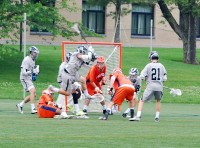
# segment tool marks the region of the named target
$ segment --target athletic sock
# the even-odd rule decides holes
[[[78,113],[79,111],[79,104],[74,104],[75,112]]]
[[[106,110],[106,105],[102,105],[102,110]]]
[[[20,107],[23,107],[25,103],[24,100],[23,101],[19,103]]]
[[[141,117],[141,111],[137,111],[137,117]]]
[[[134,108],[130,108],[131,119],[132,118],[134,117]]]
[[[84,105],[83,107],[83,111],[84,109],[87,110],[88,106],[86,105]]]
[[[35,105],[33,104],[31,104],[31,110],[34,110],[35,109]]]
[[[125,112],[123,113],[127,113],[126,114],[130,112],[130,108],[127,108]]]
[[[156,112],[155,118],[159,118],[160,112]]]

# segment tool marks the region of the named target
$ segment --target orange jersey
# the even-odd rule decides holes
[[[101,70],[96,66],[98,65],[94,65],[90,70],[87,75],[86,78],[88,92],[91,96],[92,95],[96,93],[95,90],[95,89],[91,83],[92,82],[94,82],[101,90],[101,86],[100,83],[105,76],[106,70],[106,66],[103,66],[105,67]]]
[[[39,100],[38,103],[37,107],[38,113],[38,117],[43,118],[53,118],[56,113],[57,107],[56,107],[51,104],[52,105],[47,105],[49,101],[53,103],[54,99],[53,101],[53,97],[50,97],[52,96],[46,94],[42,94],[42,95]]]
[[[135,88],[134,90],[134,86],[133,86],[131,81],[126,76],[119,72],[115,72],[113,76],[115,76],[115,80],[113,85],[115,92],[111,99],[114,104],[118,104],[120,106],[126,98],[129,102],[130,101],[133,99]]]
[[[51,98],[51,96],[46,94],[42,94],[38,102],[38,107],[42,105],[47,105],[49,101],[53,102],[54,100],[52,96]]]
[[[132,85],[132,83],[129,79],[129,78],[126,77],[126,76],[119,72],[115,72],[113,76],[115,76],[116,79],[115,80],[113,86],[116,91],[120,86],[124,85],[128,85],[126,84],[131,85]]]

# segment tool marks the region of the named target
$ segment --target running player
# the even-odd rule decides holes
[[[133,121],[138,121],[141,119],[141,115],[143,107],[145,101],[151,101],[153,97],[153,95],[156,101],[156,108],[155,121],[158,122],[159,122],[160,117],[161,103],[161,99],[163,95],[163,82],[167,80],[167,72],[165,68],[162,64],[158,62],[159,56],[157,51],[151,51],[149,55],[150,63],[146,65],[142,71],[140,76],[142,80],[146,80],[146,84],[147,84],[146,88],[139,102],[138,108],[137,115],[138,116],[134,117]]]
[[[110,113],[111,113],[111,109],[113,105],[117,104],[118,106],[122,106],[121,105],[125,99],[128,101],[129,101],[129,105],[131,116],[132,119],[134,116],[134,100],[133,98],[135,89],[130,80],[124,75],[123,74],[121,69],[119,68],[115,68],[113,71],[113,75],[111,76],[110,85],[108,88],[108,95],[109,93],[112,97],[111,101],[108,105],[106,111],[106,112],[101,119],[103,120],[107,120]],[[115,92],[112,91],[114,90]]]
[[[28,103],[30,100],[31,106],[31,114],[33,114],[37,113],[37,109],[36,111],[34,101],[36,97],[36,90],[34,85],[33,82],[34,81],[36,80],[36,77],[39,73],[39,64],[36,69],[35,62],[36,58],[38,57],[39,51],[37,47],[33,46],[29,48],[30,54],[30,55],[25,57],[22,62],[21,66],[20,79],[22,85],[25,90],[26,91],[30,93],[30,95],[24,98],[23,101],[22,101],[16,105],[16,106],[21,114],[23,114],[23,108],[24,104]]]
[[[103,56],[99,56],[97,59],[97,63],[91,68],[86,77],[86,82],[89,95],[91,95],[91,96],[97,93],[101,93],[102,95],[102,85],[105,85],[105,75],[106,71],[105,60]],[[83,109],[83,112],[87,113],[87,110],[90,103],[90,98],[86,98]],[[103,102],[100,102],[102,106],[103,113],[107,112],[106,111],[106,107],[105,100],[101,101]]]

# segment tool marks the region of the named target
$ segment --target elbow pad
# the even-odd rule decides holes
[[[32,72],[24,68],[22,68],[22,74],[26,76],[30,75],[31,77]]]

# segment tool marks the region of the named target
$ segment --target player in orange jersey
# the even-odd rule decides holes
[[[87,89],[90,96],[91,94],[91,96],[97,93],[101,93],[102,95],[102,85],[105,85],[105,75],[106,71],[105,60],[103,56],[99,56],[97,59],[97,64],[92,67],[88,73],[86,77],[86,81]],[[90,102],[90,99],[86,98],[85,103],[83,108],[83,112],[87,113],[86,112]],[[105,100],[101,101],[103,102],[100,102],[102,106],[103,113],[107,112],[106,111],[106,109]]]
[[[116,105],[120,106],[126,98],[127,101],[129,101],[129,105],[131,116],[132,119],[134,116],[134,100],[133,98],[135,90],[134,86],[133,86],[131,81],[124,75],[123,74],[121,69],[119,68],[115,68],[111,77],[110,84],[110,86],[108,88],[108,94],[112,96],[111,101],[108,105],[106,111],[106,112],[101,119],[103,120],[107,120],[108,119],[108,115],[111,113],[111,109],[113,105],[118,104]],[[112,91],[114,90],[115,92]]]
[[[56,115],[60,115],[61,114],[61,110],[60,109],[62,108],[61,105],[58,105],[54,103],[54,99],[53,98],[54,92],[48,89],[44,90],[43,90],[42,94],[38,102],[37,108],[38,112],[37,112],[39,117],[42,118],[53,118],[55,114]]]

